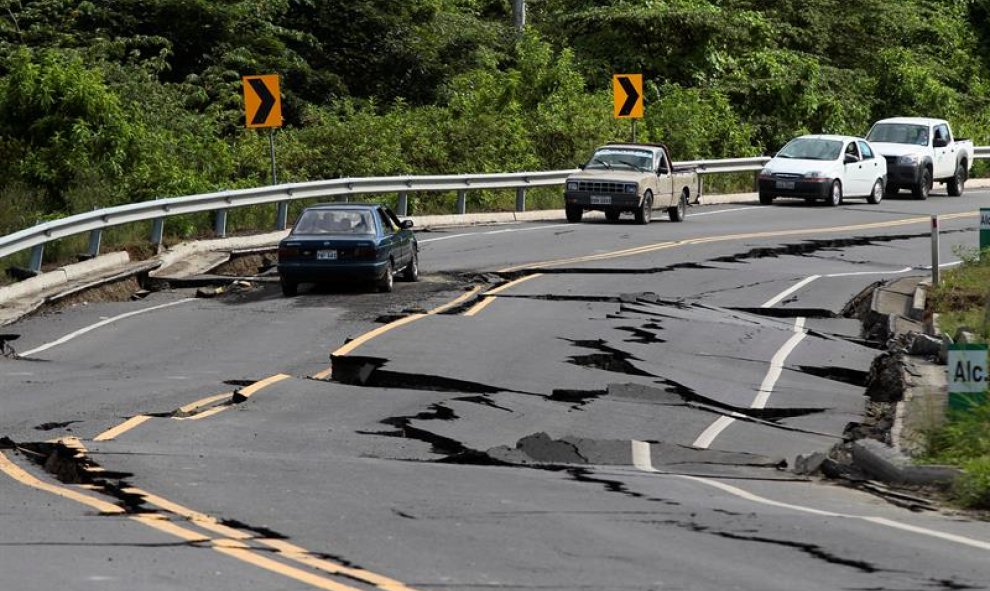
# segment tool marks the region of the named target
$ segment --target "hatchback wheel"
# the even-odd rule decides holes
[[[843,197],[842,192],[841,181],[835,180],[831,186],[830,195],[826,200],[826,204],[833,207],[841,205]]]
[[[884,189],[883,185],[882,180],[878,179],[875,183],[872,189],[871,193],[867,198],[868,203],[873,204],[878,204],[883,199],[884,193]]]
[[[288,281],[283,278],[280,282],[282,294],[286,297],[293,297],[297,295],[298,291],[298,284],[294,282]]]

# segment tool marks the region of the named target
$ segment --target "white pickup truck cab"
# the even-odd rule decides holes
[[[949,196],[961,196],[973,162],[973,145],[971,141],[956,139],[948,123],[942,119],[898,117],[877,121],[866,137],[887,162],[888,175],[886,189],[887,195],[895,195],[903,188],[910,189],[916,199],[927,199],[934,182],[945,183]]]

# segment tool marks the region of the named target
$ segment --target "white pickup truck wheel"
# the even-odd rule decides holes
[[[688,196],[687,196],[686,192],[682,192],[677,204],[675,206],[668,208],[669,219],[673,222],[683,222],[686,216]]]
[[[635,212],[635,219],[636,223],[644,225],[650,223],[652,216],[653,196],[651,191],[647,190],[643,198],[641,207]]]
[[[964,189],[964,185],[967,179],[967,162],[964,160],[957,164],[954,176],[946,183],[947,191],[949,195],[955,197],[962,196]]]
[[[927,167],[923,169],[919,183],[912,188],[912,194],[915,199],[926,200],[930,193],[933,181],[932,172]]]

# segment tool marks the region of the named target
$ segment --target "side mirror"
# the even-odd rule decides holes
[[[940,137],[936,137],[933,141],[933,148],[943,148],[948,146],[948,140]]]
[[[409,229],[413,227],[415,223],[411,220],[404,220],[403,222],[402,220],[400,227],[403,229]]]
[[[859,162],[861,160],[856,155],[850,154],[845,154],[844,161],[845,164],[851,164]]]
[[[577,167],[578,169],[583,170],[585,169],[586,165],[585,163],[581,163],[577,165]]]

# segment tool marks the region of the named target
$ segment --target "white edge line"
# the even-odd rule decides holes
[[[559,223],[557,224],[545,225],[541,226],[522,228],[516,228],[504,229],[480,232],[455,234],[433,238],[418,240],[418,243],[424,244],[432,242],[464,237],[492,235],[513,232],[535,231],[561,227],[565,224]]]
[[[821,277],[820,275],[813,275],[808,277],[796,284],[785,290],[773,298],[761,305],[761,308],[768,308],[772,307],[784,299],[788,296]]]
[[[42,345],[25,352],[18,355],[21,357],[26,357],[49,349],[63,344],[92,331],[117,321],[141,314],[154,311],[193,301],[197,298],[185,298],[176,301],[126,313],[106,319],[68,334],[54,341]]]
[[[777,501],[763,497],[734,486],[708,478],[679,474],[665,474],[673,477],[698,483],[721,490],[737,497],[759,504],[821,516],[859,520],[887,527],[956,543],[983,550],[990,551],[990,542],[917,526],[882,517],[852,515],[817,509],[810,507]],[[663,474],[652,466],[650,443],[634,440],[631,442],[633,466],[643,472]]]
[[[766,209],[762,206],[754,206],[752,207],[748,207],[727,209],[721,210],[689,214],[689,217],[696,217],[708,215],[713,215],[726,213],[733,212],[750,210],[757,209]]]

